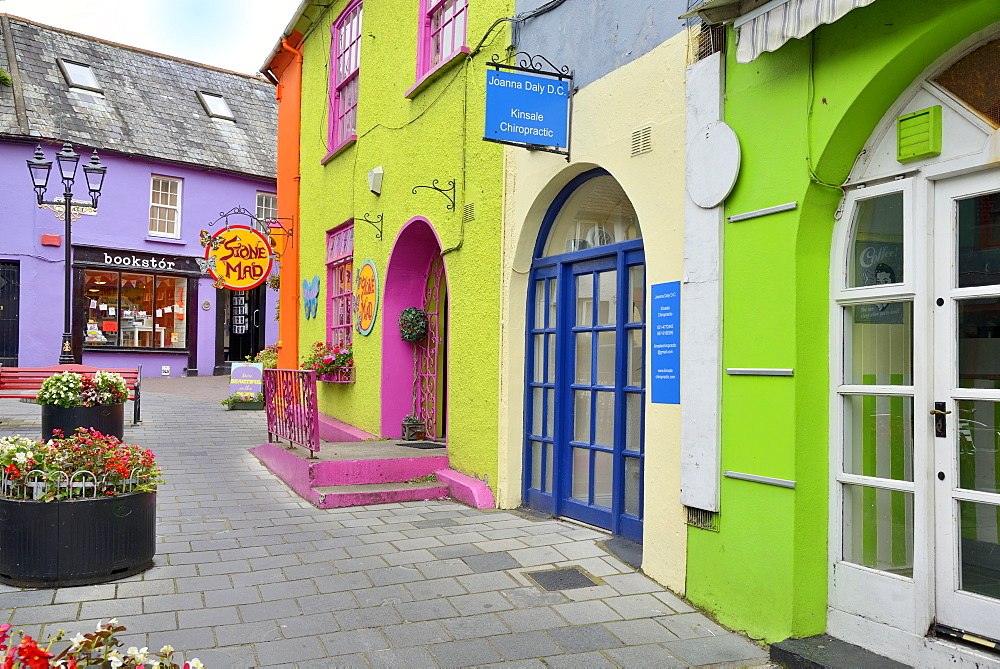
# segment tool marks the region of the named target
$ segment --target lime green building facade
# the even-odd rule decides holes
[[[320,382],[319,410],[355,437],[400,437],[402,418],[412,413],[425,420],[430,437],[448,440],[450,467],[495,487],[497,478],[497,444],[499,276],[504,153],[499,145],[483,142],[485,63],[508,45],[508,30],[495,20],[511,13],[511,2],[490,0],[468,4],[464,39],[456,28],[453,51],[441,46],[431,63],[421,38],[424,4],[368,0],[363,3],[340,1],[306,7],[302,50],[300,206],[301,227],[300,272],[306,292],[319,280],[318,309],[315,318],[300,318],[298,350],[305,356],[313,344],[344,335],[344,300],[335,296],[353,290],[351,277],[369,260],[377,276],[377,307],[368,335],[354,327],[351,342],[356,371],[352,382]],[[401,340],[397,317],[408,306],[430,311],[430,336],[418,346]],[[347,284],[338,284],[336,267],[343,269],[345,254],[350,263]],[[341,115],[356,101],[354,127]],[[341,88],[345,74],[354,78],[353,89]]]
[[[993,0],[854,2],[854,10],[747,62],[739,62],[734,17],[744,40],[749,40],[753,17],[783,9],[783,3],[729,3],[724,78],[725,120],[740,140],[739,178],[723,206],[723,291],[718,505],[712,525],[688,528],[687,596],[728,625],[770,642],[828,632],[905,662],[925,666],[947,661],[982,661],[976,653],[948,645],[942,625],[995,639],[999,591],[969,581],[974,571],[990,584],[997,583],[996,528],[980,527],[999,508],[995,478],[984,473],[995,463],[995,442],[975,432],[998,405],[986,332],[998,319],[991,269],[962,270],[964,259],[993,248],[968,241],[997,219],[1000,104],[1000,5]],[[897,118],[936,107],[944,108],[943,128],[928,130],[942,147],[915,160],[903,156]],[[883,255],[901,254],[893,274],[862,281],[861,248],[867,244]],[[881,320],[862,314],[887,308],[898,315]],[[978,611],[978,622],[964,619],[961,609]],[[949,420],[945,436],[937,430],[941,417]],[[967,473],[974,459],[979,478]]]

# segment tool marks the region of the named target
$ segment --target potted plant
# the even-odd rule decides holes
[[[94,633],[78,634],[70,638],[61,630],[40,645],[38,641],[21,631],[17,632],[20,638],[17,642],[11,632],[12,624],[0,624],[0,666],[13,669],[35,669],[39,667],[80,667],[91,666],[124,668],[129,669],[147,666],[157,669],[203,669],[204,665],[196,657],[181,665],[173,662],[174,648],[168,645],[163,646],[158,652],[149,652],[148,648],[129,647],[124,654],[118,650],[123,644],[116,635],[127,630],[114,618],[106,623],[100,620]],[[70,644],[60,650],[54,645],[61,642]]]
[[[262,392],[253,393],[251,392],[235,392],[219,403],[226,406],[227,410],[262,410],[264,407],[264,396]]]
[[[350,345],[344,346],[336,346],[322,342],[316,342],[302,361],[302,370],[315,370],[318,380],[333,383],[350,383],[355,381],[355,369],[352,349]]]
[[[112,435],[122,440],[124,434],[124,405],[128,398],[127,384],[120,374],[101,370],[92,375],[64,372],[54,374],[43,382],[37,396],[37,403],[42,405],[42,439],[49,439],[57,429],[64,434],[72,434],[78,427],[93,428],[105,435]]]
[[[99,583],[130,576],[150,568],[155,551],[156,489],[161,473],[152,452],[91,429],[79,429],[69,437],[57,432],[54,439],[43,442],[20,436],[0,438],[0,538],[0,582],[19,587],[60,587]]]
[[[409,307],[402,310],[399,317],[398,322],[401,339],[411,343],[417,343],[422,341],[426,336],[428,331],[429,323],[428,315],[424,310],[414,307]]]
[[[402,420],[402,439],[408,441],[418,441],[424,439],[426,429],[425,422],[412,413],[410,413]]]
[[[276,343],[267,346],[254,356],[246,356],[246,362],[262,363],[263,369],[275,369],[277,366],[277,359],[278,353]]]

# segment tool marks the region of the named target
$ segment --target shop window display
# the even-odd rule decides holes
[[[133,273],[84,270],[85,311],[86,317],[84,343],[89,346],[120,346],[136,348],[186,348],[186,306],[187,280],[182,278]]]

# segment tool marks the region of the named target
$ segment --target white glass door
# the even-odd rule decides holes
[[[994,640],[1000,639],[1000,171],[996,169],[937,183],[934,190],[934,290],[931,296],[934,324],[933,371],[933,405],[926,408],[929,415],[926,428],[933,434],[935,520],[936,622]]]

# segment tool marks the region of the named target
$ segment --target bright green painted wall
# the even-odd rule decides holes
[[[722,469],[796,480],[794,490],[723,478],[719,533],[689,528],[687,596],[716,614],[723,623],[769,641],[824,631],[827,587],[829,416],[829,285],[830,243],[840,191],[810,182],[807,158],[822,181],[843,183],[856,157],[886,111],[923,70],[960,41],[1000,19],[1000,4],[995,0],[881,0],[780,49],[744,66],[735,62],[731,33],[727,66],[725,116],[740,138],[743,160],[739,182],[725,205],[726,216],[797,200],[799,209],[725,226],[723,367],[793,367],[794,377],[724,377],[722,404]]]
[[[503,175],[502,146],[482,141],[486,60],[509,43],[506,23],[494,31],[486,47],[469,63],[462,59],[438,73],[432,82],[410,100],[404,94],[414,85],[418,3],[368,0],[364,5],[357,143],[322,165],[326,152],[330,26],[347,4],[340,0],[319,18],[304,44],[301,160],[302,279],[321,276],[320,310],[316,320],[300,320],[300,352],[325,336],[325,232],[355,217],[355,267],[368,258],[374,261],[384,290],[387,261],[399,229],[414,216],[426,217],[433,225],[444,248],[462,246],[444,256],[450,291],[449,456],[453,468],[496,485],[498,452],[499,286]],[[380,434],[381,339],[385,330],[381,309],[371,336],[353,335],[358,381],[354,384],[321,384],[320,411],[375,434]],[[512,14],[512,0],[478,0],[470,6],[468,41],[473,48],[497,19]],[[433,180],[457,182],[457,203],[452,212],[445,196],[423,188],[412,194],[413,186],[430,185]],[[385,173],[381,197],[368,190],[367,171],[381,164]],[[361,220],[365,214],[385,216],[382,240],[376,239],[376,229]],[[462,227],[463,206],[475,204],[475,219]]]

